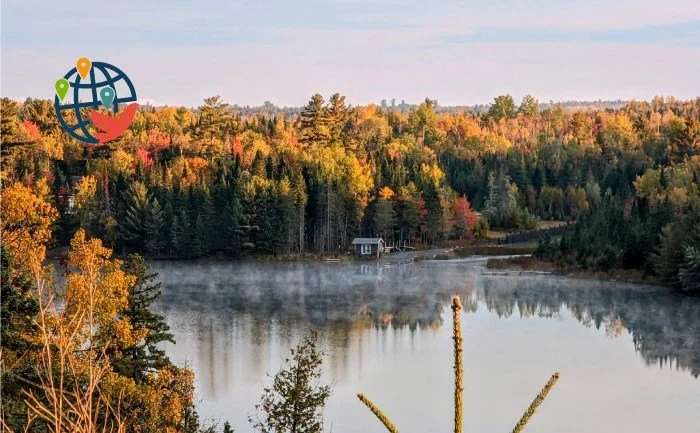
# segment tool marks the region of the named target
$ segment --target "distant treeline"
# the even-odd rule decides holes
[[[265,101],[261,106],[255,106],[234,104],[230,106],[231,110],[235,115],[240,117],[273,116],[284,116],[290,119],[300,115],[304,108],[303,106],[279,106],[269,101]],[[619,99],[617,100],[577,101],[570,101],[556,102],[551,100],[547,103],[539,102],[539,110],[553,109],[560,106],[567,110],[576,109],[584,110],[589,109],[620,109],[632,101]],[[452,114],[465,112],[476,113],[487,112],[492,104],[458,105],[445,106],[439,105],[439,100],[432,100],[436,113],[448,113]],[[377,106],[384,111],[395,111],[406,113],[419,108],[420,104],[412,104],[402,100],[398,103],[396,99],[387,100],[383,98]],[[156,106],[149,104],[143,109],[152,110],[160,110],[169,106]],[[189,107],[194,111],[197,107]]]

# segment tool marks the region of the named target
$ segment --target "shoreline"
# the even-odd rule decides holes
[[[149,261],[179,261],[186,262],[205,261],[228,262],[285,262],[306,261],[329,262],[365,262],[400,259],[409,259],[428,260],[432,259],[445,260],[452,258],[460,258],[474,256],[509,256],[527,254],[531,254],[535,248],[510,245],[478,244],[469,245],[449,245],[435,246],[431,248],[400,252],[386,253],[378,259],[373,257],[359,256],[350,251],[334,252],[315,252],[245,255],[241,257],[231,257],[219,254],[199,257],[183,257],[149,256],[135,251]],[[70,250],[67,246],[53,247],[47,251],[47,258],[59,259]],[[131,253],[115,253],[114,256],[121,259]]]
[[[479,257],[487,260],[484,269],[495,275],[512,275],[513,273],[539,275],[551,275],[570,278],[660,286],[665,287],[658,278],[643,276],[640,270],[615,269],[608,271],[571,267],[563,267],[552,262],[535,259],[532,255],[534,248],[528,246],[481,244],[464,246],[446,246],[427,249],[384,254],[380,259],[358,256],[350,252],[340,253],[301,253],[247,256],[235,258],[217,255],[197,258],[179,257],[147,257],[146,261],[155,262],[167,261],[187,263],[202,262],[243,263],[247,262],[270,263],[314,262],[321,263],[388,263],[407,260],[417,262],[429,260],[438,261],[457,260],[472,257]],[[69,250],[65,247],[58,247],[47,251],[47,259],[58,260]],[[123,260],[126,255],[120,254],[115,256]]]
[[[570,278],[615,282],[620,282],[665,287],[658,278],[643,275],[642,271],[634,269],[614,269],[607,271],[596,269],[583,269],[576,267],[563,267],[551,262],[540,260],[530,255],[526,256],[501,258],[491,258],[487,260],[486,269],[492,271],[544,273]]]

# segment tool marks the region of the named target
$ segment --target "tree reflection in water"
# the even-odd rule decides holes
[[[380,264],[372,261],[362,264],[279,263],[156,262],[153,266],[165,284],[161,305],[164,311],[199,312],[220,318],[224,322],[245,315],[253,318],[251,338],[258,341],[270,337],[272,320],[279,324],[279,329],[290,333],[303,326],[319,327],[334,335],[335,341],[346,341],[351,330],[361,328],[386,328],[436,329],[441,326],[452,296],[461,295],[466,313],[475,312],[480,305],[501,317],[520,316],[553,317],[566,308],[583,326],[603,328],[609,337],[614,338],[628,332],[632,335],[635,348],[648,364],[673,364],[697,377],[700,373],[700,299],[674,294],[663,288],[538,276],[520,276],[506,277],[485,275],[480,267],[458,262],[431,262]]]
[[[640,353],[647,364],[664,364],[672,363],[684,370],[688,370],[696,379],[700,374],[700,298],[669,292],[668,289],[621,284],[593,283],[585,281],[551,277],[540,278],[483,278],[483,290],[477,291],[477,299],[485,304],[489,310],[501,316],[511,316],[516,306],[522,317],[532,316],[549,317],[566,307],[583,326],[604,327],[607,336],[614,338],[626,331],[632,335],[636,351]]]

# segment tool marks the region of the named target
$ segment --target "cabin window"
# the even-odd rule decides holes
[[[362,244],[361,247],[361,254],[363,255],[367,255],[371,254],[371,245],[366,244]]]

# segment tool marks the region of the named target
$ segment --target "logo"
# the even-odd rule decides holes
[[[119,137],[130,126],[138,107],[135,89],[130,79],[121,69],[105,62],[92,62],[86,58],[80,58],[75,67],[55,82],[56,95],[54,101],[55,112],[62,127],[70,136],[87,144],[103,144]],[[119,107],[124,107],[121,112]]]

